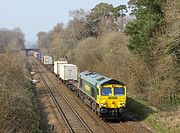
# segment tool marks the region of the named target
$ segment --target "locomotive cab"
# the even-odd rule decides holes
[[[109,85],[104,85],[100,87],[99,92],[100,96],[99,94],[97,101],[99,104],[99,109],[100,113],[103,117],[114,118],[120,118],[124,112],[125,111],[126,101],[126,87],[118,84],[107,84]]]
[[[100,107],[113,108],[122,108],[120,107],[124,108],[125,107],[126,97],[126,90],[125,86],[115,85],[104,85],[106,86],[102,86],[100,89],[99,104],[100,102],[99,107],[102,108]]]

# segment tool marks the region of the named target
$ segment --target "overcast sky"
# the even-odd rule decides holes
[[[88,10],[92,9],[96,5],[101,2],[104,2],[112,4],[115,6],[117,6],[121,4],[127,4],[128,0],[0,0],[1,5],[0,10],[0,28],[5,28],[12,29],[16,27],[20,27],[25,36],[26,41],[36,41],[36,34],[40,31],[47,31],[51,30],[53,26],[60,22],[67,24],[70,18],[69,15],[69,11],[82,8],[86,10]]]

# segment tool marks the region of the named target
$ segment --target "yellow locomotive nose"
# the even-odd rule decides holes
[[[112,99],[110,106],[110,108],[116,108],[117,106],[115,101],[113,100]]]
[[[110,108],[116,108],[116,103],[113,99],[113,101],[111,101]]]

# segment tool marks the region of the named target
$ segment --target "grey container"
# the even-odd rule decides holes
[[[77,66],[73,64],[61,64],[60,67],[60,72],[59,77],[63,80],[67,80],[65,81],[70,80],[75,80],[76,81],[77,80],[78,70]]]

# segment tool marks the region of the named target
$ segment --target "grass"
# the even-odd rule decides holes
[[[148,116],[146,120],[145,118],[145,122],[144,120],[145,124],[146,124],[152,128],[154,128],[152,129],[159,133],[170,133],[170,129],[169,129],[165,127],[156,119],[152,116],[149,116],[149,118]]]
[[[133,98],[128,97],[127,104],[127,106],[128,110],[134,114],[136,118],[136,120],[141,122],[145,124],[151,128],[154,131],[158,133],[178,133],[180,132],[180,128],[179,126],[175,127],[172,126],[172,122],[174,124],[175,121],[171,120],[173,116],[175,119],[175,115],[170,116],[167,114],[170,114],[169,112],[165,112],[166,114],[167,115],[162,116],[162,115],[164,112],[158,109],[149,105],[148,103],[141,99]],[[168,125],[169,127],[166,126]],[[176,125],[178,125],[177,123]],[[178,112],[177,113],[178,115]]]

